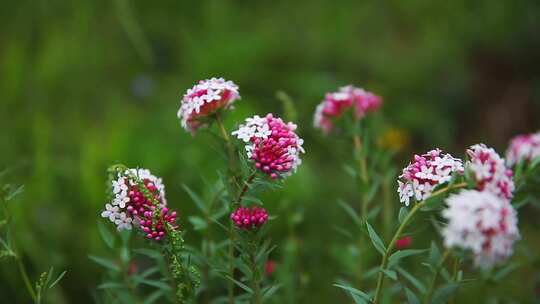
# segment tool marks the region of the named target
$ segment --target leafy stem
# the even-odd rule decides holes
[[[405,228],[414,216],[422,207],[426,205],[426,200],[414,204],[414,206],[401,223],[389,244],[385,253],[382,258],[380,266],[380,270],[384,270],[386,269],[388,263],[388,259],[393,250],[396,243]],[[384,281],[384,275],[382,271],[379,271],[377,282],[373,303],[378,303],[382,289]],[[462,188],[466,186],[466,183],[458,183],[438,190],[432,193],[430,197],[433,197],[444,193],[452,189]]]
[[[427,304],[431,303],[431,302],[438,277],[443,267],[446,260],[450,254],[450,250],[447,249],[444,253],[441,259],[438,264],[430,284],[428,291],[426,295],[425,302]]]

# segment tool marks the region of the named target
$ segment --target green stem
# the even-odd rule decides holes
[[[235,202],[235,206],[233,207],[239,207],[241,203],[244,196],[247,192],[256,175],[256,171],[254,171],[246,180]]]
[[[397,241],[401,235],[406,226],[417,212],[419,210],[425,205],[426,201],[425,200],[416,204],[407,215],[392,238],[384,255],[381,262],[380,269],[385,269],[387,265],[389,256],[393,249]],[[382,288],[384,281],[384,274],[381,272],[379,272],[378,276],[376,289],[374,298],[373,303],[377,304],[381,294]],[[466,183],[459,183],[436,191],[431,194],[430,197],[433,197],[444,193],[452,189],[462,188],[466,186]]]
[[[229,193],[232,197],[236,191],[237,180],[236,171],[236,156],[235,149],[233,145],[222,121],[219,113],[215,114],[216,123],[220,132],[221,136],[225,142],[228,154],[229,168],[229,178],[228,176],[229,183],[228,187],[229,189]],[[235,256],[234,247],[235,237],[234,225],[231,221],[229,228],[229,238],[230,242],[228,250],[229,262],[229,275],[234,279],[235,262],[234,264]],[[228,294],[228,300],[229,304],[235,304],[234,283],[231,281],[229,281],[227,286]],[[231,210],[236,204],[236,202],[231,202]]]
[[[388,246],[387,250],[383,256],[380,267],[380,270],[386,269],[387,265],[389,256],[393,249],[397,241],[401,235],[406,226],[416,213],[425,204],[425,200],[421,202],[416,204],[411,210],[405,218],[394,235]],[[384,275],[382,271],[379,271],[378,276],[375,294],[374,298],[373,303],[378,303],[378,302],[384,281]]]
[[[357,133],[353,136],[354,156],[358,163],[359,174],[358,175],[361,188],[365,190],[365,186],[368,184],[369,180],[367,170],[367,161],[365,155],[362,151],[362,145],[360,137]],[[364,234],[360,232],[360,236],[358,241],[359,251],[360,256],[358,260],[358,264],[357,268],[359,285],[361,284],[363,271],[363,261],[362,257],[360,253],[363,249],[365,243]],[[367,219],[368,207],[369,204],[367,191],[362,191],[361,196],[360,218]]]
[[[251,253],[251,267],[253,278],[252,282],[253,294],[253,298],[252,302],[255,304],[260,304],[261,302],[260,282],[259,278],[260,276],[259,271],[257,267],[255,250],[252,251],[255,251]]]
[[[450,254],[450,250],[447,249],[444,253],[436,269],[433,277],[426,295],[425,302],[427,304],[431,303],[432,298],[433,294],[439,274],[443,267],[446,260]]]
[[[32,299],[37,303],[38,299],[35,292],[33,288],[30,280],[28,276],[23,262],[21,258],[17,255],[16,258],[17,263],[20,274],[22,277],[26,288]]]

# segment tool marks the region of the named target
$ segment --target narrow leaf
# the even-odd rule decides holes
[[[250,294],[253,294],[253,290],[249,287],[241,282],[227,275],[225,277],[230,280],[244,290]]]
[[[420,299],[419,301],[418,297],[414,294],[415,293],[408,288],[405,288],[405,292],[407,299],[408,303],[411,304],[420,304]]]
[[[100,257],[89,255],[88,257],[93,261],[98,264],[106,268],[116,272],[120,271],[120,268],[112,261]]]
[[[365,293],[359,290],[352,287],[339,284],[336,283],[332,285],[341,289],[345,290],[354,295],[360,296],[362,298],[368,301],[371,301],[371,299],[368,294]]]
[[[407,250],[403,250],[397,251],[391,255],[389,259],[388,268],[392,268],[399,263],[399,260],[403,259],[403,258],[415,255],[421,254],[427,251],[427,249],[405,249]]]
[[[200,210],[204,212],[206,208],[204,202],[199,195],[190,189],[187,185],[183,184],[182,186],[184,190],[185,190],[196,205]]]
[[[49,289],[53,288],[56,285],[60,282],[67,272],[66,270],[64,271],[58,276],[54,282],[49,285]]]
[[[399,223],[402,223],[405,218],[408,214],[409,212],[407,208],[408,207],[401,207],[399,211],[398,218]]]
[[[459,284],[455,283],[452,283],[444,285],[435,291],[433,298],[433,304],[442,304],[447,303],[448,299],[455,293],[459,286]]]
[[[368,222],[366,222],[367,227],[369,236],[373,244],[378,252],[382,255],[384,255],[386,252],[386,247],[385,247],[383,242],[376,232]]]
[[[108,248],[112,249],[114,246],[114,237],[101,220],[100,221],[99,219],[97,224],[99,233],[102,239],[106,244]]]
[[[397,273],[395,271],[387,269],[380,269],[380,271],[388,277],[393,280],[397,280]]]

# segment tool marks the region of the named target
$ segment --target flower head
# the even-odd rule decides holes
[[[501,198],[488,191],[464,190],[446,199],[448,207],[441,214],[448,220],[448,225],[442,230],[445,246],[449,248],[456,247],[472,251],[474,255],[475,266],[489,267],[508,258],[513,252],[513,243],[520,238],[518,229],[516,212],[507,200]]]
[[[506,167],[505,162],[493,148],[489,148],[483,144],[477,144],[470,147],[467,151],[470,159],[466,164],[467,168],[476,182],[478,190],[484,190],[489,191],[505,199],[512,199],[514,188],[514,183],[512,178],[513,174],[512,170]]]
[[[529,161],[537,157],[540,157],[540,131],[532,134],[522,135],[517,136],[512,139],[509,147],[506,153],[506,161],[509,166],[513,166],[517,163],[521,161]]]
[[[444,153],[438,149],[434,149],[422,155],[415,155],[413,162],[403,169],[403,173],[399,176],[398,185],[398,191],[400,198],[400,202],[404,203],[407,207],[410,203],[411,197],[417,201],[421,201],[429,198],[435,186],[446,183],[450,181],[454,172],[461,174],[464,172],[463,164],[461,160],[453,157],[449,154]]]
[[[329,133],[333,128],[333,119],[341,118],[342,114],[352,108],[355,119],[362,119],[368,112],[375,111],[379,108],[382,103],[382,98],[372,93],[356,87],[349,85],[340,88],[338,92],[327,93],[324,100],[317,106],[314,116],[314,127],[324,130],[322,132]]]
[[[145,234],[147,238],[158,241],[166,235],[165,225],[168,223],[174,226],[176,221],[176,211],[171,211],[166,207],[165,190],[161,179],[151,174],[149,170],[145,169],[129,169],[118,174],[117,179],[112,181],[112,192],[113,196],[112,201],[105,206],[106,210],[101,213],[102,217],[107,218],[116,225],[118,230],[130,230],[133,226],[137,227]]]
[[[212,79],[201,80],[184,94],[177,116],[181,121],[182,127],[194,134],[197,129],[206,123],[202,120],[220,109],[230,108],[234,101],[241,98],[238,91],[238,86],[231,81],[227,81],[222,78],[210,78]]]
[[[255,229],[261,227],[268,219],[268,215],[267,211],[263,208],[255,207],[250,208],[246,207],[240,207],[231,214],[230,217],[234,224],[238,227],[242,229],[249,230]]]
[[[256,168],[267,174],[274,179],[280,176],[287,176],[294,172],[301,163],[300,154],[305,152],[302,146],[304,141],[295,133],[297,126],[290,122],[285,124],[281,118],[275,118],[271,113],[262,118],[257,115],[251,118],[245,119],[245,124],[241,125],[238,130],[232,132],[233,135],[244,141],[247,155],[255,164]]]

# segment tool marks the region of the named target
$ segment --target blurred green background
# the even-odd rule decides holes
[[[11,168],[10,180],[27,186],[23,195],[10,206],[15,215],[16,240],[34,277],[52,265],[69,270],[50,303],[89,303],[103,271],[87,258],[88,254],[108,255],[98,235],[96,223],[105,202],[106,167],[115,162],[144,167],[165,179],[169,204],[178,210],[190,243],[198,244],[199,236],[184,219],[196,209],[180,184],[202,190],[202,179],[216,180],[216,170],[225,168],[208,134],[194,137],[182,130],[176,115],[182,94],[198,80],[220,75],[239,84],[242,99],[226,120],[229,129],[249,115],[271,112],[283,115],[283,104],[275,95],[281,89],[293,99],[297,114],[296,120],[307,151],[300,171],[288,180],[282,190],[265,195],[267,209],[279,216],[272,224],[271,237],[278,246],[275,258],[296,290],[284,289],[283,303],[344,303],[347,295],[330,285],[340,276],[339,252],[348,242],[334,231],[333,225],[347,223],[348,217],[336,204],[337,198],[356,199],[354,184],[341,166],[351,159],[350,143],[334,138],[325,138],[312,127],[313,111],[326,92],[350,83],[383,95],[388,129],[381,131],[399,151],[395,166],[402,168],[412,153],[437,146],[460,156],[467,145],[482,141],[503,153],[510,136],[540,129],[540,1],[428,1],[412,0],[390,1],[124,1],[4,1],[0,13],[0,168]],[[536,267],[523,267],[501,286],[487,289],[472,285],[459,293],[463,301],[497,293],[518,303],[534,302],[540,295],[538,256],[532,257]],[[12,263],[1,261],[0,303],[29,303],[29,299]],[[520,228],[529,247],[540,249],[539,210],[529,207],[520,216]],[[516,260],[524,259],[517,248]]]

